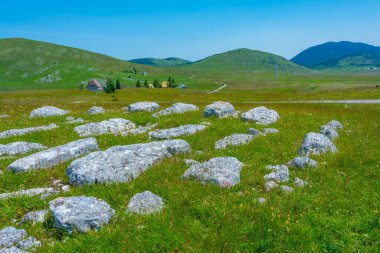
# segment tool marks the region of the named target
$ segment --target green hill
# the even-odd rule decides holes
[[[235,50],[229,51],[211,56],[199,61],[183,67],[183,69],[204,71],[211,72],[231,72],[235,73],[266,72],[277,72],[275,71],[291,73],[298,72],[303,72],[307,69],[291,62],[280,56],[273,54],[255,50],[245,49],[237,49]]]
[[[0,39],[0,74],[1,78],[0,87],[4,90],[15,90],[14,85],[19,89],[61,88],[76,88],[80,82],[85,81],[91,78],[104,78],[119,75],[124,75],[136,68],[140,71],[149,71],[149,67],[127,62],[107,56],[79,49],[42,42],[23,39]]]
[[[189,64],[192,62],[190,61],[179,58],[174,57],[170,57],[168,58],[163,59],[153,58],[142,58],[129,60],[129,62],[133,62],[133,63],[146,65],[158,67],[179,66]]]

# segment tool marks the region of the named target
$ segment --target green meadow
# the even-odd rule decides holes
[[[73,130],[75,125],[65,124],[65,116],[29,119],[29,111],[44,105],[56,106],[70,111],[69,116],[81,117],[90,123],[117,117],[128,119],[137,124],[157,123],[159,129],[206,121],[212,123],[207,129],[190,136],[180,137],[191,145],[192,153],[173,156],[156,164],[129,183],[72,187],[69,192],[51,196],[43,201],[38,197],[22,197],[0,200],[0,227],[15,225],[12,220],[19,220],[28,212],[48,208],[48,202],[59,196],[94,196],[107,202],[117,212],[110,222],[100,230],[84,234],[66,234],[54,228],[51,215],[43,224],[23,224],[16,227],[27,229],[28,234],[42,241],[42,247],[35,252],[90,252],[138,252],[379,252],[380,246],[380,186],[379,161],[380,139],[380,105],[362,104],[284,104],[280,103],[264,104],[269,101],[369,99],[380,99],[380,89],[375,88],[376,78],[368,75],[368,85],[356,85],[362,81],[347,81],[348,87],[337,81],[335,86],[324,89],[326,82],[314,89],[298,88],[293,87],[297,82],[283,86],[265,87],[258,85],[257,89],[241,90],[245,82],[234,79],[238,84],[235,89],[229,87],[217,93],[209,94],[205,91],[220,87],[220,83],[211,85],[204,90],[152,89],[137,89],[125,88],[112,95],[82,91],[77,89],[0,92],[0,112],[9,114],[10,118],[1,119],[0,131],[56,123],[60,128],[0,140],[1,144],[17,141],[28,141],[40,143],[49,147],[61,145],[79,138]],[[296,188],[291,194],[284,194],[279,188],[267,193],[264,188],[264,175],[268,173],[264,166],[285,163],[297,156],[297,150],[307,132],[319,132],[319,127],[333,119],[340,121],[344,127],[335,143],[339,153],[311,157],[320,163],[317,169],[291,169],[290,181],[286,185],[293,187],[294,178],[299,177],[309,183],[305,188]],[[248,144],[221,150],[214,150],[214,142],[234,133],[245,133],[250,126],[260,130],[264,127],[246,123],[237,118],[220,119],[202,117],[203,108],[208,104],[218,100],[231,102],[238,111],[246,111],[257,106],[264,105],[277,111],[281,117],[279,121],[269,127],[278,128],[279,133],[260,137]],[[198,182],[181,180],[181,176],[187,168],[183,159],[194,159],[202,162],[217,156],[234,156],[244,164],[240,183],[233,187],[225,189],[212,185],[203,185]],[[49,169],[17,174],[7,171],[7,166],[18,157],[0,159],[0,192],[8,192],[37,187],[48,187],[57,179],[69,184],[65,171],[70,161]],[[153,118],[150,113],[126,113],[120,109],[138,101],[156,101],[162,109],[176,102],[193,103],[201,109],[197,112]],[[148,216],[126,215],[126,207],[133,194],[147,190],[163,197],[165,206],[161,213]],[[125,145],[150,141],[147,134],[132,136],[101,135],[96,137],[101,150],[117,145]],[[86,111],[93,105],[102,106],[107,112],[99,115],[87,115]],[[198,80],[194,87],[208,82],[206,74],[205,80]],[[262,204],[256,202],[259,197],[267,198],[267,202]],[[233,80],[227,82],[222,76],[220,82],[232,84]],[[188,76],[187,72],[182,72],[183,77]]]

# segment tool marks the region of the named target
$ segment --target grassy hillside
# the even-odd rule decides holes
[[[0,73],[1,81],[0,85],[4,90],[12,89],[12,86],[17,86],[17,89],[32,89],[39,88],[43,89],[50,88],[76,88],[81,81],[85,81],[91,78],[105,78],[119,75],[126,76],[128,71],[132,72],[134,67],[141,71],[145,70],[149,71],[150,67],[134,64],[100,54],[74,48],[24,39],[0,39]]]
[[[170,57],[168,58],[163,59],[153,58],[142,58],[129,60],[129,62],[131,62],[139,64],[148,65],[158,67],[178,66],[183,65],[189,64],[192,62],[184,59],[174,57]]]
[[[368,66],[372,66],[372,62],[367,60],[363,60],[363,57],[367,57],[370,55],[379,59],[380,51],[380,47],[378,47],[362,43],[354,43],[346,41],[340,42],[330,42],[312,47],[305,50],[290,60],[293,62],[300,65],[313,68],[345,67],[349,64],[350,65],[363,65],[364,62]]]
[[[299,72],[305,72],[306,68],[301,67],[277,55],[272,54],[255,50],[245,49],[237,49],[235,50],[229,51],[211,56],[183,67],[183,69],[210,72],[223,72],[244,73],[251,72],[249,73],[258,72],[276,72],[277,70],[280,72],[294,73]]]

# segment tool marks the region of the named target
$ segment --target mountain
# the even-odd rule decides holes
[[[253,72],[271,72],[275,71],[284,72],[294,72],[305,71],[306,68],[299,66],[295,63],[291,62],[280,56],[273,54],[260,51],[247,49],[243,48],[229,51],[211,56],[180,68],[191,70],[195,70],[211,72],[227,72],[232,73]]]
[[[168,58],[163,59],[153,58],[142,58],[129,60],[129,62],[146,65],[158,67],[178,66],[183,65],[189,64],[192,62],[190,61],[179,58],[174,57],[170,57]]]
[[[85,81],[91,78],[106,78],[121,73],[132,72],[134,67],[140,71],[149,71],[149,67],[127,62],[107,56],[83,50],[49,43],[23,39],[0,39],[0,73],[1,79],[0,86],[4,88],[6,86],[18,85],[20,89],[49,88],[76,88],[80,82]]]
[[[370,45],[363,43],[356,43],[345,41],[340,42],[330,42],[312,47],[305,50],[290,60],[293,62],[306,67],[315,68],[328,68],[351,67],[370,67],[374,64],[377,64],[380,59],[380,47]]]

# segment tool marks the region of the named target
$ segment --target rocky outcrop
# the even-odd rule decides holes
[[[15,161],[10,165],[9,165],[8,169],[17,172],[24,172],[32,170],[42,169],[46,169],[59,164],[67,161],[87,154],[91,152],[99,150],[97,142],[95,138],[87,138],[78,140],[59,146],[35,153],[31,155],[22,158]]]
[[[155,163],[164,158],[180,153],[188,152],[191,150],[190,146],[186,141],[180,140],[168,140],[139,144],[135,144],[123,146],[115,146],[110,148],[105,151],[95,152],[74,161],[70,165],[67,169],[66,173],[69,179],[70,184],[75,185],[86,185],[98,183],[127,182],[132,180]]]
[[[94,106],[90,108],[87,112],[87,114],[93,115],[96,114],[101,114],[105,112],[105,111],[102,107]]]
[[[192,104],[178,103],[176,103],[171,106],[165,109],[153,114],[152,116],[156,117],[161,116],[173,114],[181,114],[186,112],[195,111],[199,110],[200,109],[196,106]]]
[[[265,175],[264,178],[265,180],[270,181],[283,182],[287,182],[289,179],[289,170],[287,166],[285,165],[269,165],[265,167],[273,172],[270,173]]]
[[[157,103],[153,102],[139,102],[131,104],[126,108],[129,112],[151,112],[156,111],[159,107],[159,105]]]
[[[0,156],[5,155],[15,155],[24,154],[33,151],[45,149],[47,148],[41,144],[28,142],[14,142],[12,143],[6,144],[4,145],[0,144]]]
[[[288,163],[289,166],[303,169],[308,168],[315,168],[318,164],[316,161],[306,156],[301,156],[303,157],[297,157],[293,159],[289,162]]]
[[[173,128],[160,130],[149,132],[149,136],[153,138],[160,139],[167,139],[181,136],[186,135],[190,135],[194,134],[199,131],[202,131],[206,129],[206,126],[201,124],[198,125],[194,124],[188,124],[190,125],[185,125]]]
[[[89,123],[75,127],[74,130],[78,135],[82,137],[95,136],[105,134],[119,134],[122,132],[130,130],[135,128],[136,126],[134,123],[128,120],[121,118],[113,118],[108,120],[94,123]]]
[[[239,160],[234,157],[217,157],[209,160],[203,163],[193,163],[189,169],[185,171],[185,172],[182,176],[183,179],[194,179],[206,184],[210,183],[218,185],[221,187],[230,187],[235,185],[240,182],[240,175],[243,165]]]
[[[25,214],[22,219],[21,222],[22,223],[32,222],[33,224],[39,222],[44,222],[45,220],[45,218],[48,212],[48,210],[41,210],[37,211],[32,211]]]
[[[237,114],[233,105],[227,102],[223,102],[219,101],[206,106],[206,107],[204,110],[204,116],[206,117],[215,116],[219,118],[235,117]]]
[[[67,113],[67,111],[61,109],[56,107],[50,106],[44,106],[33,110],[30,114],[30,118],[41,117],[46,117],[57,116],[66,115]]]
[[[53,192],[55,191],[54,188],[31,188],[33,189],[22,190],[13,192],[5,193],[1,193],[0,196],[0,200],[2,200],[14,197],[29,196],[33,196],[40,195],[46,193]]]
[[[302,156],[315,155],[319,155],[323,153],[331,152],[333,153],[337,152],[337,150],[335,146],[328,137],[318,133],[314,133],[312,132],[307,134],[306,134],[300,148],[299,147],[298,153]]]
[[[28,235],[24,229],[18,229],[14,227],[10,226],[8,227],[6,227],[1,230],[0,231],[0,251],[4,248],[9,248],[11,247]]]
[[[223,149],[227,147],[228,146],[237,146],[251,142],[255,137],[254,135],[250,134],[233,134],[231,135],[226,137],[222,139],[217,141],[215,144],[215,149]]]
[[[105,201],[92,197],[78,196],[73,197],[59,197],[50,202],[49,201],[50,210],[53,216],[54,222],[54,227],[58,229],[62,229],[69,233],[76,231],[83,233],[92,230],[99,230],[104,225],[109,223],[115,212]]]
[[[127,213],[146,214],[150,214],[160,212],[163,208],[164,204],[162,198],[156,195],[149,191],[145,191],[145,192],[135,194],[131,199],[129,203],[128,204]]]
[[[241,115],[241,119],[245,121],[252,121],[258,123],[256,124],[266,125],[274,123],[280,118],[279,114],[274,110],[267,109],[265,106],[260,106],[262,107],[257,107],[250,110],[246,112]]]
[[[20,129],[13,129],[0,132],[0,139],[5,138],[16,136],[23,135],[34,132],[42,131],[46,131],[54,129],[59,127],[55,124],[50,124],[47,126],[42,126],[32,127]]]

